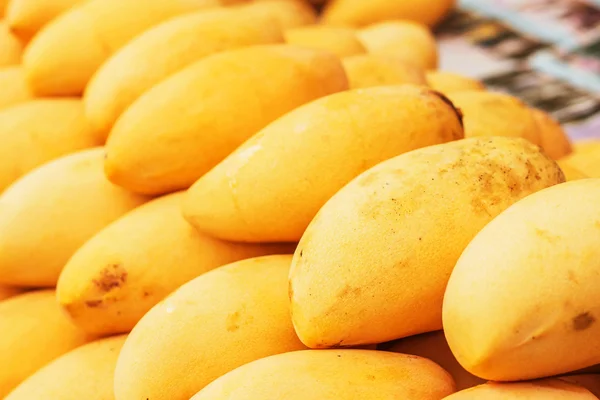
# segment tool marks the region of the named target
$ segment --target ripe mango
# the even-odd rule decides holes
[[[465,137],[497,136],[516,137],[524,138],[537,145],[542,145],[541,133],[533,112],[520,100],[512,96],[503,93],[479,91],[452,92],[448,94],[453,103],[463,112],[465,124]]]
[[[33,96],[26,83],[24,72],[20,66],[8,66],[6,67],[0,67],[0,88],[3,88],[0,91],[0,110],[4,109],[11,106],[31,100]]]
[[[581,142],[575,143],[573,153],[566,157],[561,159],[561,163],[565,163],[577,169],[589,177],[600,178],[600,140],[586,140]]]
[[[547,379],[538,381],[515,383],[494,383],[492,382],[459,392],[445,398],[444,400],[550,400],[596,400],[597,398],[588,390],[580,386],[557,379]]]
[[[298,241],[314,216],[325,202],[347,183],[362,172],[381,161],[418,148],[460,139],[463,134],[459,115],[449,102],[428,88],[406,85],[353,90],[332,95],[298,108],[268,126],[241,146],[220,164],[197,181],[189,190],[183,206],[184,215],[197,229],[227,240],[255,242],[284,241]]]
[[[191,400],[256,400],[271,399],[302,400],[309,398],[323,400],[390,400],[394,399],[413,400],[438,400],[454,392],[454,383],[450,375],[436,364],[426,359],[418,357],[379,351],[347,350],[305,350],[276,355],[258,360],[245,365],[221,377],[194,396]]]
[[[577,168],[570,164],[568,160],[562,159],[557,161],[557,163],[560,167],[564,173],[567,181],[571,181],[576,180],[589,178],[589,176],[584,173]]]
[[[429,85],[433,89],[442,93],[449,93],[465,91],[485,91],[486,89],[482,82],[475,79],[451,72],[431,70],[426,72],[426,78]]]
[[[328,51],[340,57],[345,57],[359,54],[363,54],[367,51],[364,46],[359,40],[354,29],[346,28],[341,28],[316,25],[314,26],[301,27],[285,31],[285,39],[288,44],[324,50]]]
[[[580,375],[573,375],[561,377],[559,378],[565,381],[584,387],[600,399],[600,374],[582,374]]]
[[[113,389],[114,373],[119,352],[126,338],[126,334],[88,343],[69,352],[43,367],[24,381],[5,398],[5,400],[31,400],[35,399],[52,400],[110,400],[114,399]]]
[[[423,70],[398,58],[368,54],[362,54],[344,58],[342,61],[348,77],[350,89],[355,89],[379,86],[384,86],[406,84],[427,85]]]
[[[384,342],[442,328],[442,301],[447,281],[458,258],[473,237],[497,215],[516,201],[537,191],[564,181],[564,175],[557,165],[530,142],[519,138],[492,137],[467,139],[412,151],[381,163],[360,175],[342,189],[323,206],[304,234],[295,253],[290,274],[290,299],[294,325],[300,338],[308,347],[317,348]]]
[[[369,53],[396,57],[413,64],[425,70],[437,68],[438,62],[438,52],[436,40],[431,31],[425,26],[416,22],[404,21],[387,21],[370,26],[358,31],[358,36],[367,49]]]
[[[160,194],[187,188],[250,137],[269,123],[300,105],[329,94],[347,89],[347,79],[340,60],[328,52],[285,45],[264,45],[232,50],[210,56],[187,67],[148,91],[123,114],[114,127],[107,142],[106,174],[112,182],[139,193]]]
[[[119,116],[146,91],[188,65],[209,55],[226,50],[256,44],[283,42],[283,35],[275,19],[266,10],[261,13],[249,10],[240,10],[218,9],[214,11],[203,11],[187,14],[164,22],[136,37],[108,60],[93,77],[86,89],[84,99],[87,117],[98,136],[105,139]]]
[[[34,93],[40,96],[71,95],[80,95],[91,77],[106,59],[138,34],[167,19],[186,13],[219,5],[219,0],[143,0],[89,0],[67,11],[52,21],[37,35],[32,39],[25,52],[23,61],[28,81]]]
[[[76,151],[101,145],[100,141],[95,139],[86,121],[82,102],[76,98],[64,99],[42,99],[32,100],[0,111],[0,168],[0,193],[20,178],[39,166],[45,163]]]
[[[22,293],[24,290],[21,288],[6,286],[2,285],[1,287],[0,285],[0,301],[10,298]]]
[[[213,380],[246,363],[268,356],[305,348],[294,333],[289,314],[289,304],[287,294],[287,277],[292,256],[281,255],[254,258],[227,265],[206,273],[184,285],[147,313],[129,335],[119,358],[115,375],[115,392],[117,400],[141,399],[164,400],[187,400]]]
[[[28,41],[48,23],[60,15],[74,6],[80,4],[84,0],[11,0],[6,10],[6,19],[11,31],[24,41]]]
[[[104,335],[130,331],[143,315],[166,296],[183,284],[210,270],[238,260],[264,255],[293,252],[295,245],[253,245],[227,242],[212,238],[197,231],[183,219],[180,209],[180,203],[183,196],[181,192],[153,200],[127,214],[98,233],[75,253],[62,271],[57,288],[57,296],[60,303],[66,309],[77,324],[87,332]]]
[[[74,153],[42,165],[21,178],[8,188],[0,197],[0,283],[17,286],[50,287],[55,286],[60,272],[73,253],[98,231],[130,210],[145,202],[148,198],[130,193],[108,182],[102,172],[104,152],[101,147]]]
[[[12,33],[4,20],[0,20],[0,67],[16,65],[20,64],[23,51],[23,43]]]
[[[0,302],[0,365],[0,398],[4,398],[9,392],[37,370],[49,362],[67,352],[83,344],[90,339],[72,323],[66,314],[61,310],[56,301],[54,290],[43,290],[25,293]]]
[[[238,5],[242,8],[258,12],[267,12],[277,19],[282,29],[290,29],[302,26],[316,24],[317,20],[316,10],[303,0],[256,0],[249,3]]]
[[[545,152],[552,158],[556,160],[563,158],[572,153],[572,148],[570,140],[568,136],[558,121],[553,118],[548,114],[541,110],[536,109],[532,109],[533,116],[538,126],[541,141],[541,145]]]
[[[461,365],[470,372],[485,379],[500,381],[533,379],[567,373],[600,363],[600,323],[600,292],[596,285],[600,260],[600,179],[587,179],[565,183],[533,194],[515,204],[497,217],[474,238],[459,259],[448,283],[443,306],[443,323],[449,345]]]

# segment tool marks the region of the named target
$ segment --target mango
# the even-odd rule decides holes
[[[203,11],[185,15],[171,19],[145,32],[130,42],[107,61],[96,73],[86,88],[84,101],[87,115],[94,130],[101,138],[106,139],[110,130],[120,115],[143,94],[154,86],[190,64],[209,55],[226,50],[255,44],[283,42],[283,35],[275,20],[267,13],[260,14],[247,10],[234,11],[226,9],[221,9],[214,11]]]
[[[537,122],[532,111],[520,100],[512,96],[503,93],[479,91],[464,91],[447,94],[453,103],[463,112],[465,124],[465,137],[496,136],[517,137],[524,138],[537,145],[542,145],[541,133]]]
[[[559,378],[568,382],[584,387],[600,399],[600,374],[582,374],[580,375],[573,375],[561,377]]]
[[[32,39],[23,56],[23,61],[28,81],[34,93],[39,96],[80,95],[94,73],[109,57],[134,37],[164,20],[189,12],[219,5],[219,0],[143,0],[88,0],[65,12],[52,21],[37,35]]]
[[[255,0],[247,4],[241,4],[240,7],[257,12],[267,12],[277,19],[282,29],[290,29],[302,26],[316,24],[317,20],[316,10],[304,0]]]
[[[47,162],[76,151],[101,145],[100,141],[96,140],[88,126],[84,113],[82,102],[77,99],[44,99],[32,100],[0,111],[0,168],[0,193],[20,178],[39,166]]]
[[[304,349],[293,330],[289,314],[289,304],[287,294],[287,277],[292,256],[281,255],[254,258],[227,265],[206,273],[184,285],[148,312],[135,327],[129,336],[119,356],[115,377],[115,394],[117,400],[139,399],[166,400],[186,400],[215,379],[244,364],[271,355]]]
[[[125,334],[92,342],[82,346],[67,353],[48,364],[29,377],[18,386],[7,396],[4,400],[31,400],[35,399],[54,400],[110,400],[114,399],[113,389],[114,373],[119,352],[126,338]]]
[[[187,188],[251,136],[277,118],[303,104],[326,95],[347,89],[347,79],[340,60],[328,52],[285,45],[264,45],[232,50],[210,56],[187,67],[151,89],[128,109],[115,124],[108,139],[105,173],[112,182],[139,193],[160,194]]]
[[[315,25],[313,26],[301,27],[285,31],[285,39],[288,44],[323,50],[331,52],[341,58],[358,54],[363,54],[367,51],[358,38],[354,29],[346,28],[340,28]]]
[[[2,366],[0,370],[0,398],[4,398],[8,393],[41,367],[65,353],[85,343],[90,339],[72,323],[66,314],[60,308],[56,302],[54,290],[41,290],[22,294],[0,302],[0,362]]]
[[[445,338],[443,331],[435,331],[398,340],[391,345],[386,351],[419,356],[433,361],[450,373],[454,380],[457,390],[461,390],[476,386],[487,382],[471,374],[460,365],[452,353]]]
[[[413,64],[425,70],[436,69],[438,65],[438,51],[437,44],[432,32],[425,26],[416,22],[404,21],[386,21],[362,29],[358,31],[358,36],[367,49],[369,53],[396,57]]]
[[[565,159],[561,159],[556,162],[564,173],[567,181],[571,181],[576,180],[589,178],[589,176],[584,173],[580,170],[569,163],[569,161]]]
[[[580,386],[557,379],[548,379],[539,381],[515,383],[489,383],[485,384],[459,392],[445,398],[444,400],[545,400],[549,399],[556,400],[593,400],[597,399],[591,392]]]
[[[356,89],[379,86],[385,86],[405,84],[427,85],[423,70],[409,63],[393,57],[381,56],[370,54],[361,54],[344,58],[342,61],[349,81],[349,85],[351,89]]]
[[[6,67],[0,67],[0,86],[2,89],[0,92],[0,110],[4,109],[11,106],[31,100],[33,96],[26,83],[24,72],[20,66],[8,66]]]
[[[600,363],[600,325],[596,322],[600,315],[600,294],[595,284],[600,264],[600,179],[586,179],[565,183],[533,194],[515,204],[497,217],[476,236],[460,257],[449,281],[443,304],[443,323],[448,342],[458,361],[470,372],[485,379],[499,381],[532,379],[568,373]]]
[[[456,0],[404,0],[400,1],[378,0],[331,0],[328,1],[322,18],[324,23],[328,24],[358,26],[362,26],[392,19],[404,19],[413,21],[432,26],[438,23],[449,13],[456,3]]]
[[[519,138],[493,137],[466,139],[416,150],[385,161],[361,174],[332,197],[321,209],[304,234],[295,253],[290,274],[290,298],[294,326],[300,338],[308,347],[317,348],[384,342],[442,328],[442,302],[447,281],[458,258],[476,234],[498,214],[520,199],[544,188],[564,182],[564,175],[557,165],[530,142]]]
[[[433,89],[442,93],[449,93],[465,91],[485,91],[486,89],[482,82],[472,78],[451,72],[431,70],[426,72],[426,78],[429,85]]]
[[[12,33],[4,20],[0,20],[0,67],[16,65],[20,64],[23,51],[23,43]]]
[[[0,284],[29,287],[55,287],[60,272],[73,253],[98,231],[127,212],[145,202],[146,197],[130,193],[108,182],[102,172],[102,163],[105,154],[102,147],[77,152],[42,165],[24,176],[8,188],[0,197]]]
[[[454,383],[448,373],[431,361],[420,357],[377,351],[344,349],[346,350],[305,350],[276,355],[249,363],[221,377],[194,396],[191,400],[255,400],[273,398],[292,400],[303,400],[307,397],[322,400],[390,400],[394,399],[413,400],[437,400],[454,392]]]
[[[600,178],[600,140],[595,140],[587,140],[575,143],[573,153],[561,160],[561,164],[565,163],[580,171],[589,177]]]
[[[25,41],[28,41],[48,23],[60,15],[74,6],[80,4],[84,0],[11,0],[6,11],[6,19],[11,30],[20,38]]]
[[[9,2],[9,0],[0,0],[0,17],[3,17],[5,15],[5,11],[6,7]]]
[[[532,112],[540,133],[541,145],[545,152],[553,159],[558,160],[567,156],[572,153],[572,148],[570,140],[560,123],[544,111],[537,109],[531,109]]]
[[[22,293],[24,290],[21,288],[6,286],[2,285],[4,286],[0,286],[0,301],[10,298]]]
[[[251,242],[298,241],[313,218],[330,197],[360,173],[384,160],[415,149],[463,138],[462,128],[459,114],[447,100],[425,87],[407,85],[354,90],[331,95],[296,109],[268,126],[242,145],[227,158],[195,183],[189,190],[183,205],[184,215],[197,229],[223,239]]]
[[[227,242],[215,239],[199,232],[184,220],[180,211],[180,203],[184,193],[180,192],[153,200],[127,214],[98,233],[77,251],[69,261],[60,276],[57,288],[57,298],[78,325],[87,332],[102,335],[106,335],[130,331],[146,312],[173,291],[185,283],[213,269],[232,262],[262,255],[288,253],[293,252],[295,246],[283,244],[277,245],[259,244],[255,245]]]

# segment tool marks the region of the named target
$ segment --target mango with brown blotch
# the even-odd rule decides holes
[[[22,56],[24,45],[10,30],[5,20],[0,20],[0,67],[17,65],[21,63]]]
[[[247,244],[227,242],[213,238],[199,232],[183,219],[180,209],[180,203],[183,196],[181,192],[156,199],[130,212],[101,231],[80,248],[71,258],[60,275],[57,287],[57,297],[59,302],[69,313],[77,325],[89,333],[107,335],[130,331],[146,312],[173,291],[185,283],[217,267],[243,259],[265,255],[291,253],[295,249],[295,244]],[[126,279],[114,281],[114,275],[126,276]]]
[[[104,148],[93,148],[68,155],[42,165],[24,176],[8,188],[0,197],[0,283],[16,286],[33,287],[55,287],[60,272],[73,253],[98,231],[127,212],[147,201],[146,197],[133,194],[108,182],[102,171]]]
[[[219,0],[146,0],[142,2],[138,0],[92,0],[86,1],[62,14],[47,25],[29,44],[23,56],[23,62],[29,84],[33,92],[39,96],[80,95],[96,70],[116,51],[137,35],[163,21],[185,13],[220,5]]]
[[[80,4],[84,0],[11,0],[6,10],[6,20],[12,32],[24,41],[28,41],[47,24],[54,19],[74,6]]]
[[[263,12],[268,13],[278,20],[281,28],[285,30],[307,25],[313,25],[317,23],[317,15],[315,9],[308,4],[305,0],[255,0],[248,3],[244,3],[237,5],[241,8],[258,12]]]
[[[112,182],[139,193],[160,194],[187,188],[250,137],[274,120],[303,104],[324,96],[347,89],[348,82],[341,61],[331,53],[288,45],[264,45],[232,50],[210,56],[189,66],[153,88],[131,106],[116,123],[108,139],[105,173]]]
[[[103,64],[91,80],[85,91],[84,101],[87,115],[91,125],[99,138],[106,139],[116,120],[126,109],[149,89],[190,64],[212,54],[226,50],[251,45],[283,42],[283,34],[276,21],[268,12],[241,9],[235,11],[224,8],[187,14],[167,21],[147,31],[135,38]]]
[[[328,2],[323,14],[322,20],[324,24],[359,26],[363,26],[393,19],[403,19],[418,22],[427,25],[432,26],[438,23],[449,13],[456,3],[456,0],[403,0],[399,1],[379,0],[332,0]]]
[[[545,400],[549,399],[556,400],[593,400],[598,399],[592,393],[583,387],[560,379],[546,379],[537,381],[512,383],[497,383],[491,382],[458,392],[443,399],[446,400]]]
[[[485,383],[486,381],[471,374],[460,365],[452,353],[445,338],[443,331],[435,331],[405,338],[391,343],[384,349],[391,352],[414,355],[431,360],[449,372],[455,381],[457,390],[461,390],[476,386]]]
[[[589,139],[581,141],[575,143],[573,153],[566,157],[560,160],[561,164],[565,163],[580,171],[589,177],[600,178],[600,140]]]
[[[20,66],[7,66],[5,67],[0,67],[0,88],[3,88],[0,91],[0,110],[33,99],[33,95],[29,89],[25,80],[25,76],[23,70]]]
[[[79,99],[71,98],[49,98],[32,100],[0,111],[0,169],[0,193],[17,180],[42,164],[77,151],[102,145],[101,141],[96,139],[89,126],[84,114],[83,104]]]
[[[556,160],[562,159],[572,153],[572,146],[569,138],[559,122],[553,118],[547,113],[538,109],[531,109],[535,120],[538,125],[542,147],[546,153],[552,158]]]
[[[475,79],[456,73],[445,71],[430,70],[426,72],[426,78],[428,83],[431,88],[442,93],[449,93],[465,91],[485,91],[486,89],[483,83]]]
[[[367,169],[384,160],[421,147],[457,140],[463,137],[460,115],[448,101],[426,87],[401,85],[348,91],[328,96],[296,109],[268,126],[242,145],[221,163],[201,178],[190,188],[183,204],[184,216],[199,230],[223,239],[249,242],[298,241],[314,216],[327,200],[352,179]]]
[[[271,398],[291,400],[304,400],[308,397],[321,400],[371,400],[392,399],[415,400],[438,400],[454,392],[455,388],[451,376],[439,366],[431,361],[420,357],[377,351],[344,349],[340,350],[305,350],[276,355],[252,362],[226,374],[213,382],[194,396],[191,400],[257,400]]]
[[[465,91],[459,92],[447,93],[452,102],[463,112],[465,124],[465,138],[499,136],[524,138],[537,145],[542,145],[541,132],[533,113],[520,99],[503,93],[480,91]]]
[[[24,289],[16,287],[2,285],[1,287],[0,285],[0,301],[13,297],[24,292]]]
[[[489,380],[501,381],[533,379],[568,373],[600,363],[600,342],[599,337],[600,295],[596,284],[600,259],[600,179],[586,179],[566,183],[535,193],[513,205],[497,217],[476,236],[465,250],[458,261],[447,286],[443,307],[443,323],[448,342],[457,359],[469,372]]]
[[[127,335],[122,335],[94,341],[72,350],[46,365],[25,380],[4,398],[7,400],[31,400],[35,399],[54,400],[109,400],[114,399],[113,388],[114,372],[120,350],[124,343]]]
[[[226,265],[206,273],[184,285],[148,312],[131,332],[120,354],[115,375],[115,396],[117,400],[136,399],[169,400],[186,400],[215,379],[244,364],[271,355],[305,349],[295,334],[289,315],[289,304],[287,292],[287,277],[292,256],[277,255],[249,259]]]
[[[396,57],[413,64],[425,70],[433,69],[437,68],[438,62],[438,50],[436,40],[432,32],[425,26],[415,22],[400,20],[393,20],[372,25],[364,28],[358,31],[359,38],[367,49],[369,53]]]
[[[336,55],[341,58],[366,53],[366,49],[357,36],[355,30],[348,28],[332,27],[316,25],[314,26],[308,26],[287,30],[284,34],[286,43],[293,45],[300,46],[328,51]]]
[[[3,366],[0,370],[0,397],[2,398],[37,370],[63,354],[85,343],[91,339],[75,326],[57,304],[54,290],[42,290],[25,293],[0,302],[0,358]]]
[[[342,60],[349,82],[350,89],[356,89],[380,86],[385,86],[405,84],[427,85],[424,72],[421,68],[397,58],[371,54],[362,54],[348,57]]]
[[[442,328],[442,302],[447,281],[460,255],[477,233],[496,216],[515,202],[537,191],[564,181],[564,176],[559,167],[536,146],[521,138],[492,137],[469,139],[418,149],[383,162],[361,174],[337,193],[322,207],[305,232],[297,248],[290,273],[290,298],[294,326],[301,340],[310,348],[322,348],[384,342]]]
[[[590,178],[590,177],[577,168],[572,165],[566,159],[562,159],[557,161],[557,163],[561,169],[564,173],[567,181],[570,181]]]

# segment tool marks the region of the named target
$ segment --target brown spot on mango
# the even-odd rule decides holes
[[[592,314],[588,312],[585,312],[580,314],[574,318],[573,317],[572,323],[573,321],[573,329],[576,331],[580,331],[588,329],[590,326],[594,324],[596,320]]]
[[[102,292],[106,293],[116,288],[122,287],[126,282],[128,273],[121,264],[117,263],[105,266],[100,273],[98,278],[93,280],[93,284]]]
[[[241,315],[240,311],[237,311],[232,314],[229,314],[226,321],[226,327],[227,331],[232,332],[234,332],[238,330],[240,326],[240,323]]]

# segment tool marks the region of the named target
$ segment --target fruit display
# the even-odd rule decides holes
[[[439,69],[442,57],[434,30],[456,5],[451,0],[0,0],[0,400],[475,400],[600,399],[600,139],[578,140],[545,108],[496,89],[486,78],[480,81],[467,72]]]

